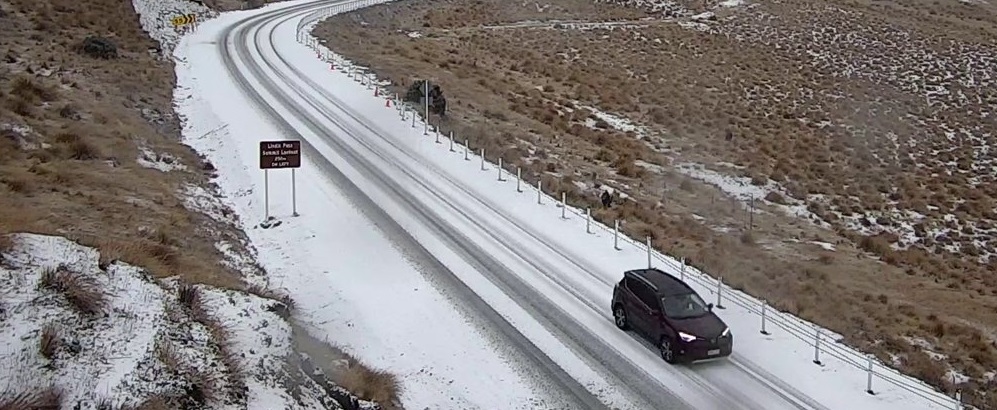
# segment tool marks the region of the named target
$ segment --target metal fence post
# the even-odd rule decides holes
[[[647,236],[646,239],[647,260],[648,264],[648,269],[651,269],[653,267],[652,262],[652,255],[651,240],[651,236]]]
[[[469,144],[468,139],[465,138],[464,145],[464,159],[468,161],[470,160],[469,157]]]
[[[561,199],[562,199],[561,203],[561,207],[562,211],[561,216],[562,219],[566,219],[566,193],[562,191]]]
[[[874,373],[874,366],[873,355],[867,355],[868,360],[867,371],[867,387],[866,392],[871,395],[874,395],[875,393],[872,388],[873,377]]]
[[[523,192],[521,188],[521,168],[517,167],[516,189],[518,193],[522,193]]]
[[[766,329],[766,318],[767,306],[767,302],[763,300],[762,302],[761,313],[761,329],[760,333],[764,335],[768,335],[770,334]]]
[[[586,231],[587,235],[592,233],[590,228],[591,224],[591,215],[590,208],[586,207]]]
[[[500,182],[504,182],[503,175],[503,162],[501,157],[499,157],[498,160],[498,176],[497,180]]]
[[[543,195],[542,188],[542,179],[538,179],[537,186],[538,195],[537,196],[537,202],[542,205],[542,193]]]
[[[614,223],[614,249],[618,251],[620,250],[620,249],[618,245],[619,233],[619,228],[620,222],[617,218]]]
[[[718,277],[717,288],[717,303],[715,307],[719,309],[725,309],[725,308],[722,304],[722,295],[723,285],[722,276]]]
[[[686,262],[686,261],[684,257],[681,260],[680,279],[685,282]]]
[[[813,363],[818,365],[822,365],[822,362],[820,360],[820,350],[821,334],[821,330],[816,328],[815,345],[814,358]]]
[[[449,134],[449,148],[450,152],[455,152],[454,146],[454,142],[453,131],[450,131]]]
[[[480,166],[482,171],[486,170],[485,165],[485,149],[481,147],[480,152]]]
[[[435,136],[435,143],[439,144],[441,143],[440,139],[440,135],[439,130],[434,130]]]

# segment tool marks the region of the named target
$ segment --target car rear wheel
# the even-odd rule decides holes
[[[617,327],[622,330],[627,330],[629,327],[628,318],[626,312],[624,308],[620,303],[614,307],[614,321]]]
[[[663,336],[659,342],[659,349],[661,356],[667,363],[672,364],[676,363],[675,356],[671,340],[667,336]]]

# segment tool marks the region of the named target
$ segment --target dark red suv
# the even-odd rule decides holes
[[[612,309],[616,326],[623,330],[633,329],[657,344],[663,359],[669,363],[688,362],[698,360],[725,357],[731,355],[733,338],[729,328],[713,311],[713,303],[707,303],[689,286],[677,278],[657,269],[638,269],[624,272],[624,277],[614,288]]]

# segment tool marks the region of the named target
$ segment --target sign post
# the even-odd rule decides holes
[[[270,220],[269,207],[269,182],[268,171],[271,169],[280,169],[291,168],[292,215],[296,217],[299,216],[296,209],[296,168],[300,168],[301,164],[301,142],[296,140],[286,140],[282,141],[260,141],[260,168],[264,170],[265,194],[265,219]]]

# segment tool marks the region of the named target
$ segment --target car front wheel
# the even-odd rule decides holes
[[[622,330],[627,330],[629,327],[628,318],[625,310],[623,306],[618,304],[614,308],[614,321],[617,327]]]
[[[676,360],[671,340],[667,336],[663,336],[659,342],[659,349],[661,356],[667,363],[672,364],[676,363]]]

